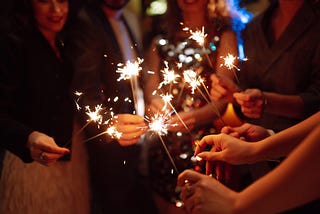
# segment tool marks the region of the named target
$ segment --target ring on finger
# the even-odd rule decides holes
[[[42,160],[46,160],[46,156],[45,156],[44,152],[41,152],[39,155],[39,159]]]

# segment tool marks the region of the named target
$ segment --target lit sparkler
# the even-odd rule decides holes
[[[215,112],[218,117],[222,122],[224,124],[226,123],[222,120],[220,111],[219,110],[216,105],[207,98],[208,97],[210,97],[210,94],[206,87],[204,83],[204,81],[199,74],[198,75],[195,71],[188,69],[190,70],[185,70],[183,74],[184,76],[184,80],[189,84],[192,89],[192,93],[194,93],[194,90],[197,89],[198,91],[207,103],[213,106]],[[205,95],[200,88],[198,87],[202,85],[206,93]]]
[[[149,123],[149,130],[157,134],[160,140],[173,167],[178,176],[179,172],[173,159],[162,137],[162,136],[167,134],[168,132],[168,127],[170,126],[174,126],[174,124],[170,124],[166,122],[169,121],[170,112],[166,111],[165,112],[161,114],[159,113],[155,114],[154,116],[150,118],[150,121],[147,117],[146,119]]]
[[[89,106],[85,106],[86,112],[85,112],[89,117],[89,119],[87,119],[87,123],[74,134],[71,138],[64,146],[65,147],[70,144],[72,143],[72,141],[73,137],[78,135],[92,122],[96,122],[98,125],[99,127],[102,123],[102,119],[103,119],[101,112],[103,110],[102,105],[99,105],[95,106],[95,111],[91,111],[91,110]]]
[[[204,31],[204,27],[203,26],[201,31],[199,30],[193,31],[188,28],[184,28],[184,30],[188,30],[191,35],[189,38],[197,42],[203,49],[203,51],[206,57],[210,67],[213,69],[214,69],[212,62],[205,47],[205,40],[207,36]]]
[[[161,72],[163,73],[163,81],[159,84],[158,89],[160,89],[163,85],[167,85],[170,84],[170,88],[171,88],[171,84],[173,84],[177,83],[176,79],[181,76],[177,74],[175,74],[174,70],[170,70],[168,66],[168,62],[166,61],[164,61],[165,67]],[[172,89],[169,89],[169,93],[171,90]]]
[[[224,63],[220,64],[220,67],[224,66],[228,69],[233,71],[234,76],[237,82],[240,83],[237,75],[235,70],[234,69],[236,69],[238,71],[240,71],[240,67],[239,69],[234,63],[235,63],[235,60],[239,59],[239,58],[232,55],[233,54],[228,53],[228,55],[224,57],[223,56],[219,57],[222,58],[224,61]],[[244,60],[246,60],[245,58]]]
[[[174,107],[171,103],[171,101],[173,97],[172,95],[167,93],[167,94],[164,95],[164,94],[159,95],[162,97],[162,98],[165,104],[164,108],[162,109],[165,109],[167,105],[168,104],[172,109],[175,113],[180,121],[188,132],[190,133],[190,130],[189,129],[184,122]]]
[[[132,94],[133,94],[133,98],[134,104],[137,110],[138,89],[139,85],[138,86],[138,81],[137,77],[138,77],[140,72],[142,69],[142,67],[140,66],[144,60],[140,58],[137,58],[137,60],[133,62],[129,61],[127,61],[125,65],[121,63],[118,64],[118,68],[116,72],[119,73],[120,73],[120,77],[117,80],[117,81],[130,79]]]

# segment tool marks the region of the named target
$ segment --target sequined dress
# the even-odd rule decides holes
[[[177,112],[186,112],[204,106],[210,100],[208,93],[210,90],[209,86],[211,85],[209,76],[214,72],[208,61],[209,56],[212,64],[215,65],[215,58],[216,50],[219,44],[220,37],[216,36],[211,39],[208,45],[209,48],[205,48],[192,39],[187,38],[175,44],[171,43],[163,37],[160,36],[156,41],[157,49],[163,65],[162,71],[166,69],[174,69],[175,73],[179,75],[177,79],[177,83],[173,84],[163,85],[159,91],[164,94],[168,93],[173,96],[171,103]],[[185,133],[179,132],[170,132],[162,138],[168,149],[179,172],[176,172],[158,136],[154,135],[149,141],[149,154],[148,159],[149,173],[152,189],[162,197],[170,202],[175,203],[179,202],[179,190],[176,186],[177,178],[177,174],[181,172],[185,169],[193,169],[204,173],[204,168],[203,164],[195,160],[193,156],[196,141],[200,139],[205,135],[216,133],[212,123],[201,127],[197,127],[190,131]],[[203,86],[202,84],[195,88],[184,81],[184,73],[187,69],[197,73],[197,78],[203,79]],[[204,85],[207,87],[207,91],[204,89]]]

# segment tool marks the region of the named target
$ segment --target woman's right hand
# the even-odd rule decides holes
[[[60,147],[56,144],[53,138],[45,134],[40,132],[34,131],[28,137],[27,147],[29,148],[31,156],[33,159],[43,165],[49,166],[53,164],[60,158],[66,154],[70,154],[70,150],[66,148]]]

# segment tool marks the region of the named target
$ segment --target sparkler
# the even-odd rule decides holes
[[[184,28],[184,30],[189,30],[189,33],[192,35],[188,38],[197,42],[203,49],[203,51],[206,57],[210,67],[213,69],[214,69],[212,62],[204,45],[205,43],[205,39],[207,36],[204,31],[204,27],[203,26],[201,31],[199,30],[193,31],[188,28]]]
[[[171,90],[171,85],[178,82],[175,80],[179,77],[181,76],[177,74],[175,74],[174,70],[170,70],[168,66],[168,62],[166,61],[164,61],[165,67],[164,69],[160,70],[163,74],[163,81],[159,84],[158,89],[159,89],[164,85],[170,84],[170,86],[169,93]]]
[[[157,134],[168,157],[177,175],[179,174],[179,172],[173,159],[162,137],[162,136],[167,134],[168,132],[168,127],[170,126],[174,126],[174,124],[170,124],[166,123],[169,119],[170,113],[167,111],[165,111],[165,112],[161,114],[159,113],[155,114],[152,118],[151,116],[150,121],[147,117],[146,119],[148,123],[149,121],[149,130]]]
[[[224,57],[223,56],[219,57],[222,58],[224,61],[224,63],[220,64],[220,67],[224,66],[228,69],[233,71],[234,76],[238,84],[240,83],[240,82],[237,75],[235,70],[234,69],[236,69],[238,71],[240,71],[240,67],[239,69],[234,63],[236,59],[240,59],[239,58],[232,55],[233,54],[228,53],[228,55]],[[248,59],[243,59],[246,60]]]
[[[171,101],[173,97],[172,95],[167,93],[168,94],[163,95],[163,94],[160,95],[162,98],[165,104],[163,108],[164,109],[165,109],[167,104],[169,104],[169,105],[175,113],[180,121],[188,132],[190,133],[190,130],[189,129],[184,122],[176,110],[171,103]]]
[[[192,89],[192,93],[194,93],[194,90],[197,89],[198,91],[204,99],[208,104],[212,105],[216,114],[223,124],[225,124],[225,123],[221,117],[220,111],[219,110],[215,104],[210,101],[207,97],[210,97],[210,94],[206,87],[204,83],[204,81],[199,74],[198,75],[195,71],[188,69],[190,70],[185,70],[183,74],[184,76],[184,80],[189,84]],[[207,96],[203,93],[201,89],[198,87],[202,85],[206,92]]]
[[[138,89],[139,85],[138,86],[138,81],[137,77],[138,77],[141,70],[142,70],[141,63],[145,60],[138,58],[137,59],[135,62],[127,61],[125,65],[121,63],[117,64],[118,68],[115,72],[120,73],[120,77],[117,80],[117,81],[130,79],[130,83],[133,96],[133,99],[136,110],[137,110]]]
[[[62,146],[65,147],[72,143],[72,141],[73,137],[79,135],[91,122],[95,122],[99,125],[103,124],[102,123],[103,116],[100,114],[102,110],[103,110],[102,105],[98,105],[96,106],[95,107],[95,111],[91,111],[90,107],[89,106],[85,106],[86,112],[85,112],[89,117],[86,124],[75,133],[67,143]]]

